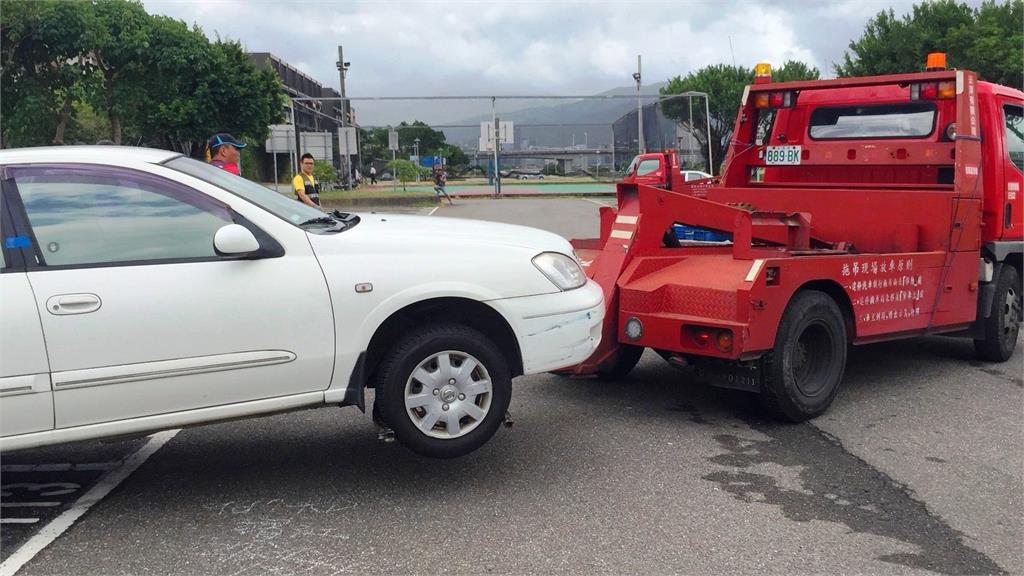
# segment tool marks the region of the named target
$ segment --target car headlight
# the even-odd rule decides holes
[[[551,281],[562,290],[569,290],[578,288],[586,284],[586,276],[576,260],[564,254],[553,252],[543,252],[532,259],[533,264]]]

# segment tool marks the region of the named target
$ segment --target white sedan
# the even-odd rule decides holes
[[[538,229],[484,222],[394,215],[324,213],[209,165],[169,151],[105,146],[22,149],[0,152],[3,177],[0,300],[0,451],[164,429],[321,405],[364,405],[364,388],[376,388],[375,412],[402,444],[423,455],[453,458],[478,448],[496,432],[509,406],[512,377],[562,368],[585,360],[599,344],[604,307],[601,289],[585,277],[566,239]]]

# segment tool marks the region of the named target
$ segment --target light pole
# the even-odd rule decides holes
[[[419,147],[420,139],[415,137],[414,142],[414,155],[416,159],[415,161],[417,170],[416,175],[416,181],[418,182],[420,181],[419,170],[420,163],[419,152]]]
[[[341,127],[347,126],[350,106],[346,93],[346,73],[350,66],[350,62],[345,62],[343,54],[343,47],[339,45],[338,50],[339,59],[336,63],[340,76],[340,89],[342,109]],[[342,168],[345,173],[345,180],[351,188],[352,171],[350,167],[351,158],[347,153],[342,160]]]
[[[633,75],[634,80],[636,81],[637,87],[638,122],[638,135],[639,147],[638,145],[639,154],[644,154],[644,142],[643,115],[641,93],[641,56],[638,54],[638,64],[637,71]]]

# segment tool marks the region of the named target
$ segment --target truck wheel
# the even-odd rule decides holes
[[[386,355],[379,370],[376,392],[383,419],[393,430],[398,441],[417,454],[438,458],[451,458],[464,455],[480,447],[493,436],[505,415],[511,397],[511,372],[505,359],[495,344],[481,332],[462,325],[442,324],[417,330],[400,339]]]
[[[624,345],[620,345],[613,362],[606,368],[599,370],[597,373],[598,378],[602,380],[615,380],[623,378],[637,365],[643,354],[645,348],[640,346]]]
[[[847,349],[847,335],[842,312],[830,296],[818,291],[804,291],[796,294],[787,307],[779,326],[774,349],[763,359],[763,376],[761,394],[762,405],[777,417],[794,422],[802,422],[825,412],[836,396],[845,368]]]
[[[996,285],[996,292],[991,313],[983,323],[984,339],[974,341],[977,356],[983,360],[993,362],[1005,362],[1012,356],[1016,346],[1022,315],[1022,298],[1019,275],[1014,267],[1008,264],[1004,264]]]

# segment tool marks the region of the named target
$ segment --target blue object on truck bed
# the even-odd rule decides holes
[[[683,241],[716,242],[724,242],[732,240],[732,235],[727,233],[696,227],[679,224],[674,224],[673,229],[678,240]]]

